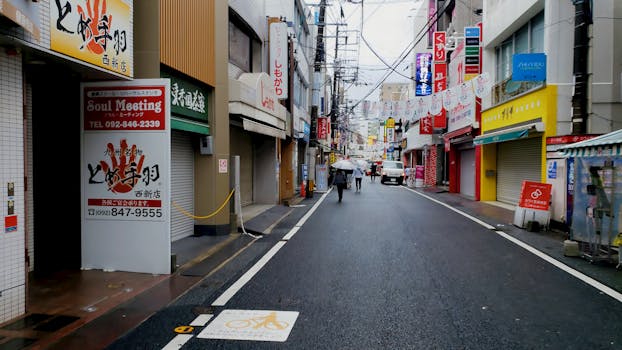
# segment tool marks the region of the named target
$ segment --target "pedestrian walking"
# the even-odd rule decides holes
[[[370,169],[370,173],[371,181],[374,182],[377,170],[377,165],[376,163],[372,163]]]
[[[338,202],[342,201],[343,194],[343,190],[346,186],[347,181],[346,176],[343,171],[344,170],[337,170],[337,172],[334,176],[332,185],[333,185],[337,186],[338,194]]]
[[[358,193],[361,189],[362,179],[364,174],[361,168],[360,167],[356,167],[353,171],[353,175],[355,179],[356,189],[356,190]]]

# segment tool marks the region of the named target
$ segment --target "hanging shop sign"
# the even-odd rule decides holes
[[[512,81],[542,81],[546,80],[546,55],[543,53],[528,53],[526,54],[514,54],[512,60]]]
[[[415,96],[424,96],[432,94],[432,53],[416,53],[416,65],[415,88]]]
[[[447,89],[447,63],[434,63],[434,92],[439,94],[443,91]],[[444,108],[439,114],[435,114],[433,118],[433,127],[435,128],[442,129],[446,128],[447,124],[446,112]]]
[[[6,17],[26,30],[37,40],[39,40],[41,31],[39,17],[39,9],[41,5],[35,1],[13,0],[0,0],[0,14]]]
[[[318,117],[317,120],[317,138],[322,140],[326,140],[329,134],[330,126],[330,119],[327,117]]]
[[[77,0],[66,0],[64,1],[50,1],[49,7],[50,25],[50,49],[66,55],[128,77],[133,77],[133,0],[111,0],[99,1]]]
[[[273,81],[274,90],[279,100],[288,98],[288,47],[287,24],[286,22],[272,22],[270,25],[270,31],[269,35],[270,39],[269,43],[270,57],[270,76]]]
[[[445,50],[446,40],[446,32],[442,31],[438,32],[434,32],[433,36],[434,40],[433,50],[434,62],[444,63],[446,60],[446,54]]]
[[[481,51],[480,45],[481,35],[480,27],[464,27],[465,44],[464,67],[464,81],[470,80],[476,77],[480,72],[480,49]]]
[[[123,82],[85,83],[81,86],[82,155],[81,172],[82,192],[82,267],[160,274],[170,273],[170,89],[169,79],[145,79]]]
[[[170,88],[171,110],[172,114],[171,125],[171,129],[182,130],[207,135],[211,132],[208,123],[208,111],[207,104],[208,90],[177,74],[164,71],[160,73],[161,77],[170,79]]]

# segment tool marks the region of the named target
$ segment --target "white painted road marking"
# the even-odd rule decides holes
[[[179,334],[171,340],[166,346],[161,349],[163,350],[178,350],[187,342],[194,336],[190,334]]]
[[[613,298],[622,303],[622,293],[619,292],[605,285],[559,261],[524,242],[502,231],[494,231],[500,236],[508,240],[537,256],[556,267]],[[480,224],[486,228],[492,230],[496,228],[470,215],[448,205],[431,197],[408,188],[405,188],[408,190],[419,195],[444,206]]]
[[[301,228],[297,226],[295,226],[281,239],[285,241],[290,240],[297,231]]]
[[[264,267],[267,263],[298,230],[292,230],[286,235],[287,240],[282,240],[278,242],[252,267],[222,294],[212,303],[212,306],[224,306],[245,284],[249,282],[260,269]],[[320,204],[330,192],[330,190],[324,194],[312,208],[299,221],[294,228],[300,228],[304,223],[315,211]]]
[[[217,299],[212,303],[212,306],[224,306],[246,283],[251,280],[254,276],[285,244],[285,241],[279,241],[253,266],[232,285]]]
[[[190,326],[198,326],[202,327],[214,316],[211,314],[201,314],[194,319],[190,324]]]
[[[287,339],[300,312],[288,311],[254,310],[223,310],[196,338],[215,339],[240,340],[263,341],[285,342]]]

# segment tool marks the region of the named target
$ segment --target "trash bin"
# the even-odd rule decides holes
[[[314,186],[314,181],[312,180],[308,180],[307,183],[306,194],[306,198],[313,198]]]

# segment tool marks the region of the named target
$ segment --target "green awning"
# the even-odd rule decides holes
[[[177,130],[187,131],[204,135],[210,135],[210,129],[208,124],[193,121],[171,116],[171,128]]]
[[[475,137],[473,140],[473,145],[479,145],[502,142],[514,140],[528,137],[530,133],[539,132],[543,132],[543,125],[540,121],[539,123],[534,123],[512,128],[504,130],[493,132]]]

